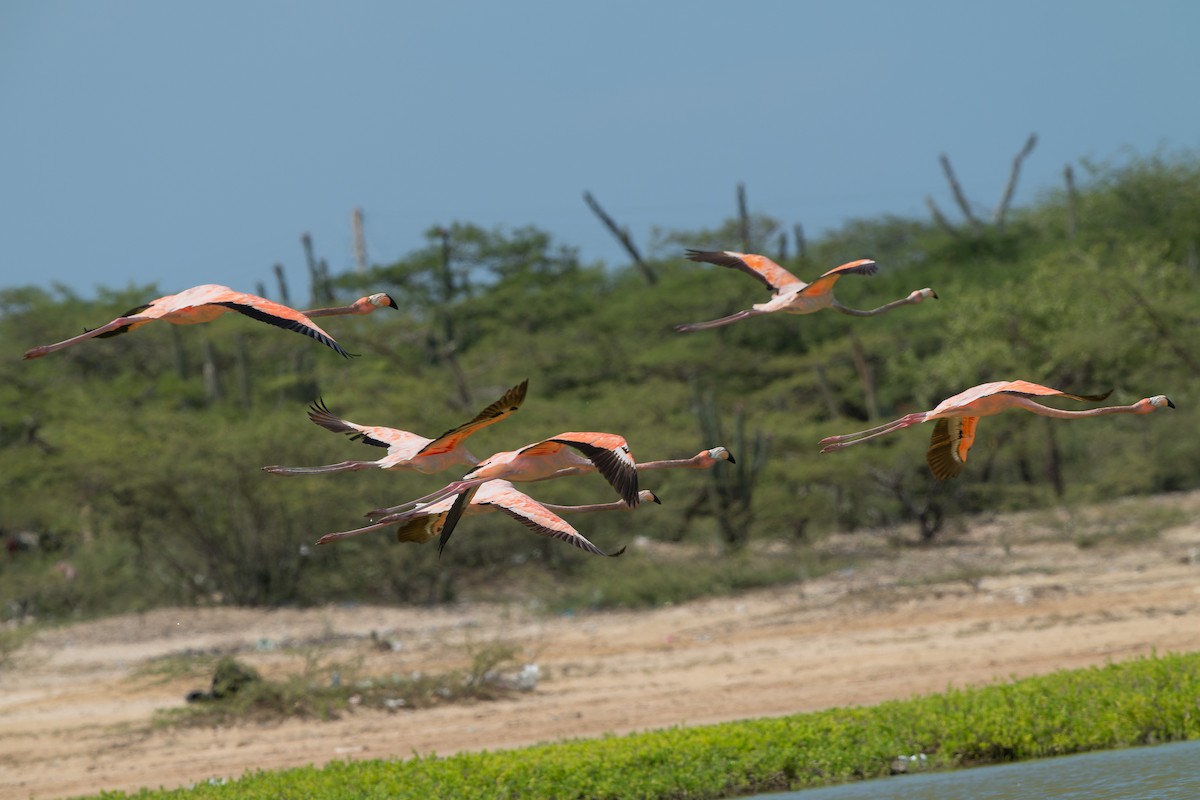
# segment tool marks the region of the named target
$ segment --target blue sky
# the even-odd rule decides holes
[[[426,228],[459,220],[489,227],[538,225],[591,260],[625,263],[623,253],[580,199],[589,189],[646,249],[654,229],[712,228],[734,213],[737,182],[746,183],[751,208],[817,234],[855,216],[924,216],[926,195],[955,211],[936,159],[947,152],[971,200],[989,211],[1003,190],[1012,157],[1032,131],[1039,134],[1016,200],[1024,204],[1060,183],[1065,164],[1198,149],[1200,142],[1200,74],[1195,55],[1200,3],[1186,2],[706,2],[305,2],[75,2],[8,0],[0,10],[0,286],[69,284],[79,293],[153,283],[164,293],[211,281],[250,291],[281,261],[296,288],[306,281],[299,238],[306,230],[335,271],[352,268],[350,210],[363,208],[369,259],[385,264],[422,245]]]

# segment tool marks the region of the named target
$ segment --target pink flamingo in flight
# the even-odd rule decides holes
[[[91,338],[106,338],[123,334],[160,319],[179,325],[206,323],[229,311],[236,311],[257,320],[306,335],[329,347],[345,357],[351,356],[332,337],[312,321],[311,317],[370,313],[381,307],[397,308],[395,301],[384,292],[362,298],[347,306],[318,309],[302,312],[259,296],[238,292],[222,285],[204,284],[176,294],[163,296],[128,311],[123,315],[95,329],[57,343],[31,348],[22,355],[25,360],[36,359]]]
[[[810,284],[801,280],[765,256],[728,251],[709,251],[687,250],[687,258],[693,261],[710,263],[740,270],[760,281],[772,291],[772,298],[766,302],[721,318],[703,322],[677,325],[673,328],[678,332],[688,332],[724,326],[743,319],[762,314],[782,311],[789,314],[806,314],[829,308],[850,315],[863,317],[879,315],[899,306],[918,303],[927,298],[937,299],[937,294],[930,288],[920,289],[901,299],[870,310],[853,309],[840,304],[833,295],[833,288],[842,275],[873,275],[878,269],[876,263],[869,259],[853,261],[831,269]]]
[[[1046,417],[1069,419],[1124,413],[1147,414],[1164,407],[1175,408],[1174,403],[1164,395],[1144,398],[1131,405],[1102,407],[1078,411],[1063,410],[1045,406],[1030,398],[1041,396],[1061,396],[1083,401],[1102,401],[1112,392],[1095,395],[1077,395],[1022,380],[985,383],[971,388],[944,400],[930,411],[911,413],[892,422],[850,434],[828,437],[818,442],[823,446],[820,453],[828,453],[931,420],[936,421],[927,455],[927,461],[935,477],[944,480],[957,476],[965,464],[968,452],[974,441],[977,424],[981,417],[994,415],[1011,408],[1023,409]]]
[[[345,461],[334,464],[310,467],[265,466],[263,471],[280,475],[320,474],[371,469],[410,471],[429,474],[460,464],[476,465],[480,461],[465,448],[466,439],[479,430],[504,419],[519,409],[526,396],[527,380],[508,390],[501,398],[484,409],[471,420],[430,439],[402,430],[380,426],[364,426],[336,417],[318,399],[310,408],[308,416],[316,424],[336,433],[346,433],[365,444],[388,449],[383,457],[374,461]]]

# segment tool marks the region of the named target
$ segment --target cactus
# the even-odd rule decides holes
[[[709,484],[706,490],[710,512],[716,520],[724,543],[731,548],[741,548],[748,540],[754,517],[752,504],[754,488],[768,456],[769,438],[760,429],[748,435],[745,426],[745,417],[740,404],[735,411],[733,423],[734,433],[732,440],[725,440],[719,415],[711,391],[701,393],[694,389],[694,404],[705,446],[724,444],[735,454],[736,463],[722,465],[709,471]]]

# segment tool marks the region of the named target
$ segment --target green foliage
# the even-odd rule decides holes
[[[303,670],[277,679],[263,679],[256,670],[228,656],[216,661],[206,655],[182,660],[175,656],[148,669],[145,674],[166,676],[195,675],[198,666],[212,674],[211,691],[193,691],[188,705],[159,712],[155,722],[160,726],[212,727],[254,723],[274,723],[288,718],[331,720],[358,709],[373,709],[396,713],[451,703],[466,703],[511,698],[520,688],[512,675],[520,670],[520,648],[508,642],[498,641],[468,648],[471,661],[467,669],[433,673],[417,672],[379,677],[362,675],[360,662],[331,660],[323,648],[306,649]]]
[[[581,264],[575,252],[535,228],[490,231],[465,223],[428,231],[426,247],[369,274],[337,277],[342,291],[390,291],[402,310],[328,320],[327,329],[362,358],[345,361],[298,337],[232,314],[212,324],[179,328],[163,323],[21,363],[19,353],[102,323],[162,292],[135,285],[85,301],[63,286],[0,289],[0,400],[0,536],[40,542],[0,563],[0,603],[9,618],[91,615],[169,603],[311,604],[349,599],[437,603],[492,582],[518,561],[570,577],[594,570],[607,581],[633,568],[635,553],[599,566],[561,543],[535,537],[500,515],[469,519],[442,560],[428,547],[397,545],[384,533],[314,549],[320,534],[359,526],[366,510],[419,496],[458,476],[372,472],[281,478],[260,472],[265,464],[303,465],[379,457],[383,452],[323,431],[306,420],[305,407],[320,395],[341,417],[433,435],[458,425],[521,379],[531,380],[522,411],[469,441],[476,456],[509,449],[567,430],[613,431],[625,435],[639,460],[678,458],[721,443],[735,452],[738,470],[659,472],[643,480],[664,499],[663,507],[581,519],[578,526],[593,542],[629,541],[634,535],[689,545],[815,538],[830,530],[916,524],[930,538],[954,515],[1189,489],[1200,485],[1200,455],[1188,400],[1200,394],[1200,278],[1196,254],[1200,231],[1200,168],[1194,159],[1158,157],[1096,166],[1074,202],[1063,192],[1014,213],[1004,233],[955,237],[929,223],[893,218],[858,220],[822,238],[785,266],[810,279],[836,263],[868,255],[880,261],[878,276],[840,280],[837,295],[847,305],[871,307],[929,285],[943,298],[876,318],[769,315],[710,331],[677,336],[670,325],[724,315],[765,298],[764,288],[734,271],[684,260],[682,247],[739,247],[736,221],[710,231],[659,233],[653,288],[636,271]],[[1112,403],[1165,392],[1179,410],[1066,423],[1013,412],[984,420],[963,475],[943,485],[923,464],[929,430],[918,428],[827,456],[817,455],[817,440],[926,408],[976,383],[1018,377],[1085,394],[1113,388]],[[592,503],[612,496],[603,481],[595,477],[531,485],[531,495],[553,502]],[[740,420],[722,441],[697,418],[692,386],[712,392],[706,419]],[[750,236],[771,253],[779,225],[768,217],[753,217]],[[703,499],[714,480],[729,483],[729,514]],[[1064,224],[1072,206],[1078,221],[1073,239]]]
[[[333,761],[325,766],[253,773],[231,781],[211,782],[180,790],[143,790],[137,793],[104,792],[101,798],[253,798],[295,797],[482,798],[559,797],[673,799],[721,798],[887,776],[898,754],[925,753],[929,769],[941,769],[1189,739],[1200,736],[1200,653],[1146,658],[978,688],[950,689],[945,693],[866,708],[841,708],[790,716],[563,742],[508,751],[465,753],[443,758],[415,756],[407,761]]]

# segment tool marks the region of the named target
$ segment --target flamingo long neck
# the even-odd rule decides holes
[[[923,298],[910,296],[891,302],[871,310],[864,310],[851,308],[843,305],[835,299],[832,300],[831,307],[835,310],[841,313],[853,316],[862,317],[869,317],[879,315],[891,310],[897,307],[918,302]]]
[[[341,315],[354,314],[359,313],[359,307],[356,303],[351,305],[308,310],[301,313],[310,318]]]
[[[630,507],[622,500],[607,503],[576,505],[561,505],[543,502],[539,501],[542,506],[556,513],[587,513],[617,510],[630,510]]]
[[[1123,413],[1145,413],[1146,406],[1142,404],[1102,407],[1075,411],[1059,409],[1043,405],[1025,397],[1016,396],[1012,398],[1013,405],[1043,416],[1062,419],[1067,419],[1098,416]]]
[[[638,471],[675,468],[703,468],[710,465],[705,463],[701,458],[704,454],[698,456],[685,459],[663,460],[637,463],[635,466]]]

